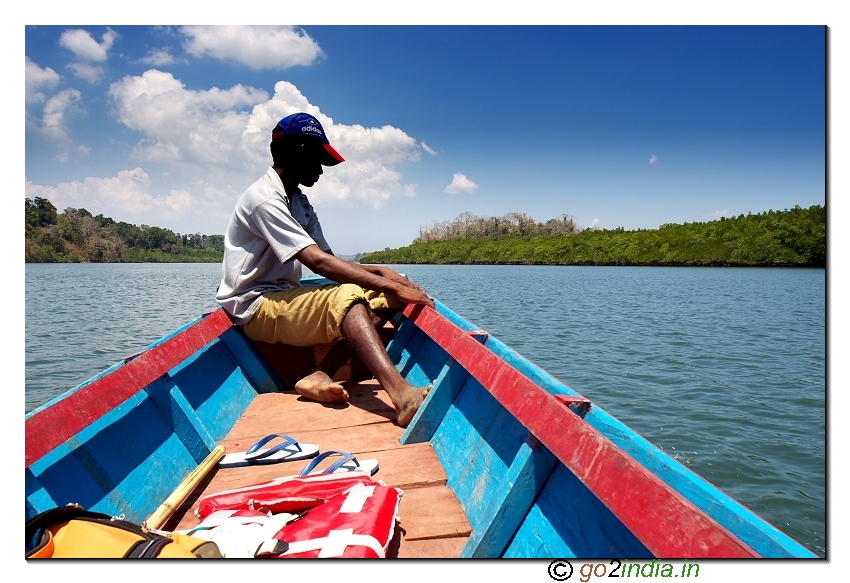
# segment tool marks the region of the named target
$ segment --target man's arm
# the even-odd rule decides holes
[[[419,286],[405,277],[391,269],[386,267],[368,264],[364,265],[360,264],[355,264],[368,272],[391,280],[411,288],[424,292]],[[323,251],[329,255],[336,256],[330,248]]]
[[[367,264],[359,264],[360,267],[368,272],[391,280],[411,288],[423,291],[419,286],[405,277],[391,269],[386,267]]]
[[[393,271],[383,267],[381,273],[374,273],[375,269],[369,270],[358,264],[346,261],[323,251],[316,245],[310,245],[294,256],[312,271],[322,276],[340,283],[352,283],[368,289],[392,295],[404,303],[429,305],[434,308],[434,302],[424,291]],[[383,275],[383,268],[392,273],[389,278]],[[396,278],[391,277],[394,273]]]

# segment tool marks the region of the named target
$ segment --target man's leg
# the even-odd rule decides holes
[[[397,422],[402,428],[409,424],[431,387],[417,388],[406,381],[392,363],[376,330],[370,309],[364,303],[355,303],[348,311],[342,323],[342,331],[349,344],[390,396],[397,413]]]
[[[346,339],[341,339],[335,342],[325,357],[313,372],[296,383],[294,388],[299,395],[309,399],[321,402],[343,402],[349,400],[349,396],[342,384],[333,380],[334,375],[351,357],[353,352]]]
[[[353,356],[354,352],[348,342],[344,338],[335,342],[329,351],[311,374],[299,380],[295,385],[296,392],[306,398],[322,402],[343,402],[349,400],[349,396],[342,384],[333,380],[334,374]],[[396,311],[392,309],[384,309],[376,311],[372,311],[371,320],[376,329],[383,327]]]
[[[383,315],[386,308],[396,309],[386,299],[352,284],[334,284],[317,287],[308,286],[267,294],[256,313],[242,328],[246,336],[255,341],[287,344],[295,346],[312,346],[343,338],[387,391],[396,410],[399,425],[407,426],[420,406],[430,387],[417,389],[405,381],[392,363],[374,325],[372,309]],[[308,398],[325,402],[344,401],[347,397],[342,386],[332,380],[333,373],[348,359],[343,343],[329,359],[325,359],[317,371],[297,383]]]

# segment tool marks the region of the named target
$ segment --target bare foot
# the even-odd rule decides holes
[[[404,396],[399,398],[397,403],[394,398],[393,401],[397,415],[397,422],[400,427],[407,427],[412,420],[418,410],[432,387],[432,385],[424,388],[416,388],[412,386],[399,394]]]
[[[314,372],[298,381],[295,386],[295,389],[298,394],[304,397],[315,401],[331,403],[348,401],[349,397],[348,393],[340,383],[336,382],[324,372],[319,370]]]

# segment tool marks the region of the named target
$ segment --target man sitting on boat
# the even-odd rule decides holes
[[[334,166],[344,161],[343,157],[331,146],[319,121],[308,113],[295,113],[282,119],[272,131],[271,152],[274,165],[240,196],[226,230],[222,280],[215,299],[242,328],[247,337],[255,341],[302,346],[336,342],[327,356],[311,374],[296,383],[295,388],[300,395],[316,401],[336,402],[349,400],[343,386],[332,379],[333,375],[350,357],[353,350],[388,393],[396,410],[398,424],[406,428],[429,390],[411,386],[394,367],[376,330],[385,321],[386,311],[400,308],[405,303],[435,305],[420,287],[389,268],[352,263],[336,257],[325,239],[316,212],[299,186],[312,187],[324,172],[322,166]],[[301,286],[302,263],[315,273],[340,283],[326,286]]]

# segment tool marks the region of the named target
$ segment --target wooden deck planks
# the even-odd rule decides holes
[[[401,524],[405,531],[404,540],[419,540],[457,537],[461,536],[468,537],[471,532],[471,527],[452,490],[444,485],[435,487],[419,488],[405,490],[402,504],[399,510],[399,516]]]
[[[392,556],[403,558],[449,558],[458,556],[471,532],[471,527],[454,493],[446,485],[447,475],[429,443],[402,445],[398,441],[405,431],[393,422],[394,412],[389,397],[375,380],[344,383],[352,399],[346,404],[330,405],[306,400],[294,393],[268,393],[258,395],[220,444],[225,446],[228,453],[244,451],[261,438],[272,433],[290,434],[301,442],[319,445],[320,451],[339,450],[353,453],[360,459],[376,458],[381,466],[373,478],[404,490],[399,509],[401,541],[397,548],[391,547]],[[202,496],[223,490],[251,485],[283,476],[297,475],[311,460],[289,462],[240,468],[216,469],[180,507],[164,528],[174,530],[191,528],[199,522],[193,512]],[[334,458],[329,458],[319,468],[332,462]]]
[[[332,429],[384,422],[389,422],[395,419],[395,413],[390,401],[384,390],[372,380],[353,384],[347,383],[351,400],[346,403],[318,403],[305,399],[294,393],[271,393],[258,395],[241,417],[234,429],[227,435],[226,439],[260,437],[273,433],[287,433],[301,440],[300,433],[321,429]],[[395,428],[401,432],[401,428]]]
[[[449,558],[457,558],[466,543],[468,537],[459,537],[435,539],[406,541],[402,544],[398,554],[398,558],[430,559]]]

